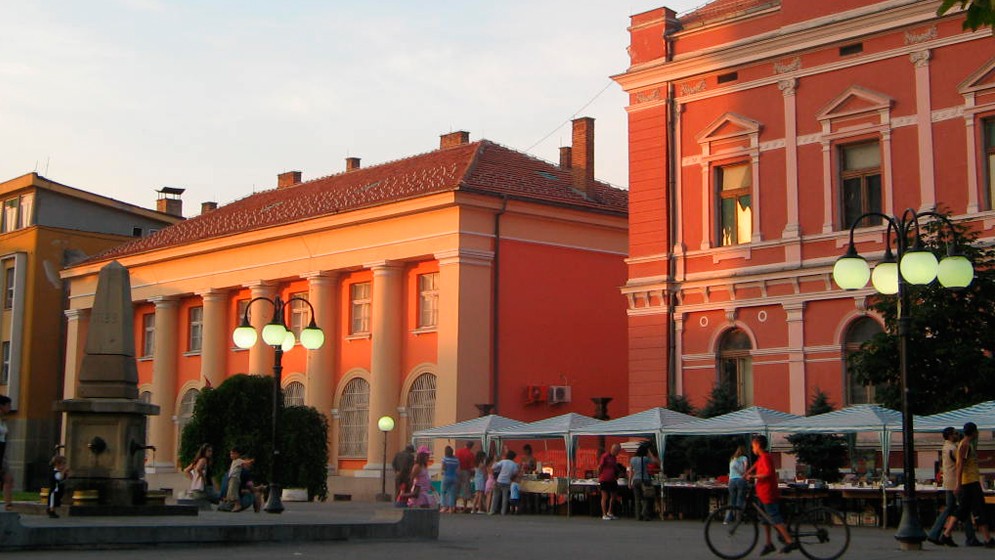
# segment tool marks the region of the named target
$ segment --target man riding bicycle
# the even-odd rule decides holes
[[[781,553],[787,553],[797,548],[797,544],[792,540],[780,511],[778,480],[771,457],[767,452],[768,439],[763,435],[755,435],[752,439],[752,451],[758,458],[752,467],[745,473],[746,480],[755,479],[755,492],[775,528],[787,544],[782,548]],[[760,554],[762,556],[772,553],[776,550],[771,539],[771,528],[769,524],[764,524],[766,544]]]

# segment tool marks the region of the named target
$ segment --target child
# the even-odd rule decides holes
[[[474,473],[474,499],[472,509],[472,513],[482,514],[485,513],[485,490],[487,481],[488,458],[486,452],[480,451],[476,453],[476,467]]]
[[[64,489],[64,483],[68,476],[68,466],[66,457],[61,455],[57,455],[50,460],[52,468],[49,479],[49,486],[50,490],[46,510],[50,518],[58,518],[59,516],[55,509],[61,505],[61,500]]]
[[[518,481],[512,481],[510,486],[509,497],[509,509],[511,514],[517,514],[519,510],[520,492],[520,487]]]

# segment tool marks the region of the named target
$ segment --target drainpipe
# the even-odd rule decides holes
[[[667,156],[668,176],[667,180],[668,214],[668,241],[669,247],[665,248],[668,259],[668,281],[667,300],[669,320],[668,325],[668,370],[667,374],[668,400],[673,396],[676,389],[677,363],[676,354],[677,350],[676,341],[676,322],[673,314],[677,303],[676,293],[670,288],[676,277],[676,258],[673,252],[674,243],[677,238],[676,219],[679,209],[676,208],[676,173],[678,169],[676,162],[677,155],[675,147],[676,135],[676,127],[675,118],[677,114],[674,94],[675,90],[673,82],[667,82]],[[665,57],[667,62],[672,61],[674,41],[669,35],[665,35],[666,51]]]
[[[502,204],[500,210],[494,215],[494,234],[492,300],[493,304],[492,321],[492,357],[491,386],[493,410],[499,413],[499,344],[498,335],[499,329],[500,293],[499,289],[500,271],[500,218],[505,213],[508,202],[508,195],[502,195]]]

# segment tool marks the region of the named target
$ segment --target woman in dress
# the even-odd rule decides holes
[[[430,508],[436,505],[428,471],[428,461],[430,453],[427,446],[420,446],[415,460],[415,464],[412,469],[411,474],[412,487],[408,495],[408,507]]]
[[[200,493],[209,499],[215,498],[213,488],[213,483],[211,477],[211,469],[213,461],[213,447],[209,444],[204,443],[198,450],[193,460],[183,471],[191,480],[189,491],[192,497]]]

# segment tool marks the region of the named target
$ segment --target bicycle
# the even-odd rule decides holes
[[[705,540],[710,550],[722,559],[735,560],[747,556],[757,546],[760,521],[774,525],[757,498],[752,485],[748,491],[744,507],[726,506],[711,513],[705,521]],[[788,520],[788,530],[802,554],[813,560],[835,560],[844,554],[850,544],[850,532],[843,513],[827,507],[819,506],[803,510]],[[731,520],[725,523],[728,514]]]

